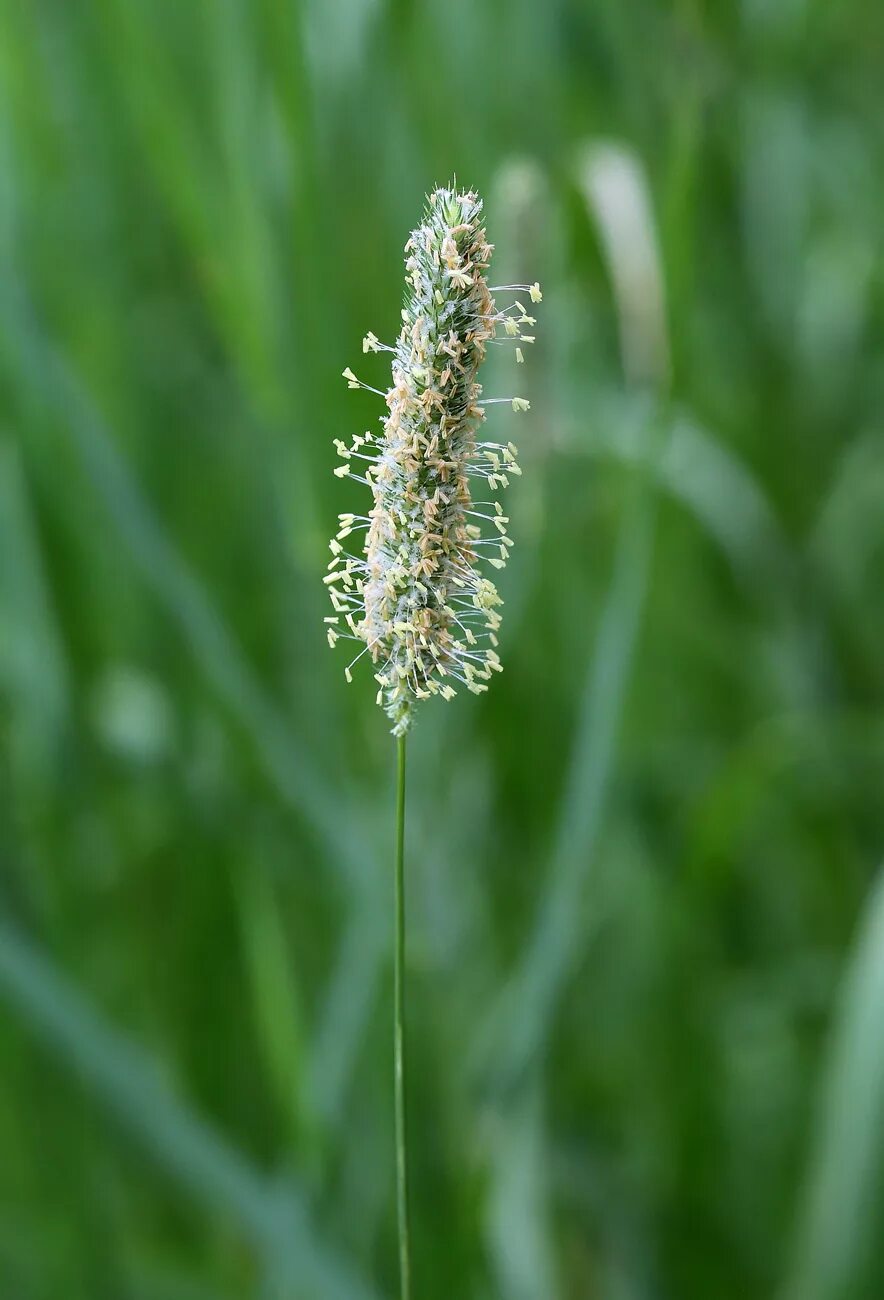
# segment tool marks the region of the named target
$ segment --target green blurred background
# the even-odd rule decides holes
[[[485,195],[496,280],[542,280],[537,343],[517,375],[502,350],[490,364],[486,392],[524,392],[532,412],[491,417],[521,447],[524,475],[507,496],[517,550],[504,579],[503,673],[488,696],[426,705],[409,749],[410,1113],[416,1300],[874,1300],[884,1294],[884,889],[875,883],[884,844],[884,275],[884,8],[870,0],[709,3],[687,0],[0,0],[0,1297],[5,1300],[382,1300],[396,1292],[390,1059],[393,747],[366,671],[349,688],[324,639],[326,545],[337,514],[365,498],[334,478],[331,439],[374,422],[380,404],[339,377],[347,363],[384,387],[384,358],[360,357],[366,330],[390,339],[398,324],[403,245],[429,187],[455,176]]]

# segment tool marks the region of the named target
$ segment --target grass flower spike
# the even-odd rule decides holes
[[[501,665],[496,651],[501,599],[485,567],[502,569],[509,553],[508,520],[494,494],[519,472],[513,443],[484,441],[479,436],[489,405],[506,402],[515,412],[529,409],[523,397],[482,399],[477,373],[491,342],[516,344],[518,362],[535,322],[518,298],[498,310],[486,279],[492,251],[482,221],[482,202],[475,193],[439,188],[429,197],[422,223],[406,242],[406,291],[401,330],[394,347],[368,333],[362,351],[392,353],[392,387],[385,393],[359,380],[349,367],[343,372],[349,386],[380,393],[388,407],[380,437],[369,432],[335,444],[342,461],[335,474],[355,478],[370,488],[374,504],[367,515],[341,514],[326,578],[335,612],[327,621],[330,645],[341,637],[365,643],[345,672],[349,682],[352,663],[368,654],[375,666],[379,700],[399,737],[411,727],[416,703],[436,695],[451,699],[459,685],[480,694]],[[494,287],[494,291],[540,301],[537,284]],[[341,543],[364,533],[363,551],[350,554]]]

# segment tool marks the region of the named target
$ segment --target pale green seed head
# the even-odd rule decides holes
[[[482,204],[475,192],[438,189],[429,197],[422,222],[406,242],[406,291],[399,338],[390,348],[368,333],[362,349],[392,353],[392,386],[385,395],[388,410],[381,437],[372,440],[369,434],[337,447],[343,463],[334,473],[362,478],[372,491],[372,506],[366,517],[343,516],[326,580],[336,612],[347,632],[334,625],[327,632],[333,645],[342,634],[361,640],[374,663],[379,701],[399,735],[410,727],[417,702],[435,695],[451,698],[460,684],[479,694],[500,665],[495,649],[501,600],[492,581],[480,571],[483,562],[502,568],[511,544],[498,503],[472,500],[474,485],[494,490],[507,485],[509,474],[517,471],[514,446],[481,441],[478,435],[486,413],[477,374],[491,341],[527,342],[521,331],[524,309],[515,303],[501,311],[496,306],[486,279],[492,251],[482,221]],[[366,533],[362,554],[346,555],[338,545],[357,525]],[[539,286],[505,286],[539,301]],[[348,367],[343,373],[350,387],[366,387]],[[513,410],[528,410],[525,399],[491,399],[512,402]]]

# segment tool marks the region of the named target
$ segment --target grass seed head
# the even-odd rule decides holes
[[[367,516],[342,515],[326,580],[338,622],[327,627],[330,645],[345,637],[365,644],[345,670],[348,682],[354,661],[367,654],[374,662],[379,701],[398,736],[411,727],[416,703],[435,695],[450,700],[460,685],[479,695],[501,665],[495,650],[502,603],[493,582],[482,572],[483,562],[502,569],[511,543],[506,533],[507,521],[497,500],[473,500],[477,484],[483,498],[508,484],[509,474],[519,473],[514,446],[479,439],[489,404],[510,402],[515,412],[529,409],[524,398],[482,399],[477,374],[490,342],[530,343],[521,326],[534,323],[517,300],[499,311],[486,278],[492,252],[482,220],[482,202],[475,193],[440,187],[429,196],[423,220],[405,244],[406,291],[399,337],[390,347],[369,332],[362,350],[392,352],[392,385],[384,396],[387,408],[381,436],[357,435],[350,446],[335,440],[342,463],[333,471],[340,477],[353,477],[368,485],[374,502]],[[532,302],[541,301],[540,287],[536,284],[497,286],[496,292],[528,294]],[[358,530],[364,541],[361,553],[347,553],[339,543]],[[343,372],[349,387],[370,388],[348,368]]]

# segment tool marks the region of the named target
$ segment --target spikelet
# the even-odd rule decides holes
[[[335,612],[327,621],[330,645],[345,637],[365,644],[344,672],[349,682],[354,662],[366,654],[374,661],[379,700],[399,736],[409,729],[417,701],[436,695],[452,699],[459,684],[478,694],[486,690],[492,672],[502,670],[496,650],[501,601],[495,586],[479,565],[503,568],[511,542],[506,531],[508,520],[497,499],[473,501],[476,484],[494,493],[519,472],[514,444],[483,441],[477,438],[489,404],[510,403],[515,412],[529,409],[525,398],[482,399],[476,374],[491,341],[518,343],[517,360],[522,361],[521,345],[534,340],[522,330],[535,324],[519,300],[498,311],[485,277],[492,252],[482,221],[482,204],[476,193],[437,188],[428,199],[423,221],[405,244],[406,295],[396,347],[385,345],[371,332],[363,339],[363,351],[392,353],[392,388],[384,395],[388,409],[380,438],[368,432],[335,445],[342,462],[334,473],[369,485],[374,503],[368,515],[341,514],[326,580]],[[522,294],[537,302],[542,298],[537,284],[496,286],[495,291]],[[365,532],[362,554],[347,553],[341,543]],[[378,392],[347,368],[343,373],[350,387]]]

